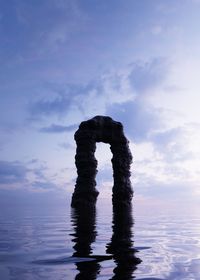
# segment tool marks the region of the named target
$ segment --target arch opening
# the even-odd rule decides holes
[[[96,145],[95,158],[96,158],[98,162],[96,178],[95,177],[96,183],[96,187],[99,192],[98,199],[99,200],[107,198],[109,198],[109,203],[111,200],[112,193],[113,175],[112,164],[111,160],[112,158],[112,154],[110,149],[110,145],[102,142],[97,142]]]
[[[130,203],[132,198],[133,193],[130,180],[130,167],[132,160],[132,156],[129,148],[128,141],[124,134],[122,124],[113,120],[112,118],[105,116],[97,116],[89,120],[82,122],[79,127],[74,136],[77,146],[75,159],[75,163],[77,168],[77,178],[74,192],[72,198],[72,207],[78,207],[87,204],[95,205],[98,194],[96,187],[97,161],[95,157],[96,143],[101,142],[110,144],[110,148],[112,153],[112,159],[111,159],[113,171],[113,177],[112,198],[113,204]]]

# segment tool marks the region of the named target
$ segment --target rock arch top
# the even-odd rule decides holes
[[[89,120],[82,122],[74,135],[77,146],[75,160],[78,176],[76,182],[75,189],[72,198],[72,207],[78,207],[85,204],[95,204],[98,193],[95,187],[96,183],[95,179],[97,171],[97,161],[95,157],[96,143],[98,142],[102,142],[110,144],[110,148],[113,155],[112,159],[113,175],[114,182],[112,198],[113,204],[118,204],[122,203],[129,204],[131,201],[133,193],[130,180],[130,167],[132,160],[132,156],[129,148],[128,141],[124,134],[122,124],[113,120],[112,118],[105,116],[97,116]]]

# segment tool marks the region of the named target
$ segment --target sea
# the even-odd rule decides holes
[[[71,280],[78,279],[93,280],[126,279],[189,280],[200,279],[200,218],[197,212],[188,211],[159,211],[157,207],[154,212],[152,206],[140,212],[134,205],[134,198],[132,207],[123,207],[119,209],[114,209],[110,200],[107,204],[102,200],[96,204],[95,209],[86,209],[82,211],[76,211],[70,207],[70,203],[63,199],[59,204],[51,206],[40,205],[34,206],[28,205],[24,206],[1,208],[0,217],[0,280],[39,280],[46,279]]]

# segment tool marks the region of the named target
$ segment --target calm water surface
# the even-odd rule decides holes
[[[142,215],[125,212],[118,218],[112,216],[111,207],[97,207],[97,211],[88,220],[86,212],[81,218],[66,205],[61,205],[55,209],[29,208],[10,211],[4,210],[0,215],[0,280],[14,279],[18,280],[45,279],[63,279],[67,280],[78,279],[99,279],[103,280],[114,279],[177,279],[186,280],[200,279],[200,219],[194,215],[189,216],[169,214],[152,216],[148,213]],[[133,246],[138,251],[132,250]],[[131,259],[129,252],[132,252]]]

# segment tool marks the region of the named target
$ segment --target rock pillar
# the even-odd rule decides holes
[[[82,122],[74,135],[77,146],[75,160],[78,176],[76,182],[75,189],[72,198],[72,208],[89,204],[94,205],[99,192],[96,189],[96,183],[95,179],[97,171],[97,161],[95,157],[96,143],[98,142],[102,142],[110,144],[110,148],[113,155],[112,160],[114,185],[113,183],[113,194],[112,196],[113,204],[129,204],[131,201],[133,193],[130,180],[130,166],[132,161],[132,157],[128,143],[129,143],[124,134],[122,124],[113,120],[112,118],[105,116],[97,116],[89,120]]]

